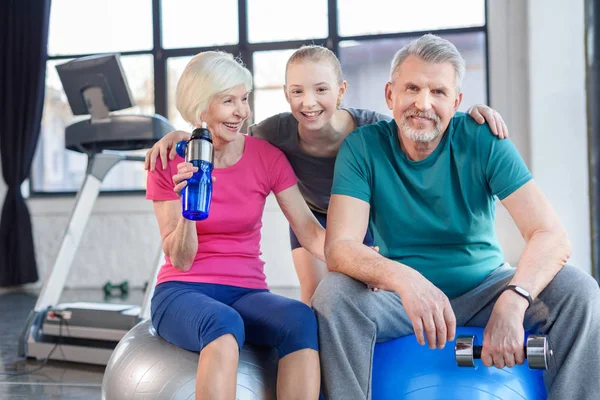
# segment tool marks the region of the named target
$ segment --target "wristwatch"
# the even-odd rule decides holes
[[[513,291],[527,300],[529,304],[529,306],[531,306],[533,302],[533,300],[529,292],[523,288],[519,286],[515,285],[508,285],[503,289],[502,293],[507,290],[511,290]]]

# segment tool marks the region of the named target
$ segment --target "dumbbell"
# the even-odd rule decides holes
[[[530,369],[548,369],[548,362],[553,353],[549,346],[549,342],[546,336],[542,335],[530,335],[527,339],[526,345],[524,349],[528,364]],[[475,367],[474,359],[481,359],[482,346],[474,345],[474,343],[477,339],[475,335],[461,335],[456,339],[455,346],[455,356],[458,367]]]
[[[111,283],[110,281],[107,281],[103,287],[104,292],[106,296],[122,296],[127,295],[129,291],[128,282],[129,281],[124,281],[121,283],[116,285]],[[114,293],[117,292],[118,290],[118,293]]]

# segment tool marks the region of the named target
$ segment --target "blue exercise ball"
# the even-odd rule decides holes
[[[547,399],[542,370],[529,370],[527,363],[511,368],[498,369],[494,367],[485,367],[480,361],[476,361],[476,368],[457,367],[454,354],[454,342],[449,342],[444,349],[431,350],[426,346],[419,345],[414,335],[376,344],[374,355],[372,381],[372,400],[394,400],[398,399],[415,400],[431,399],[462,400],[466,399],[473,400],[530,400]],[[456,335],[476,335],[481,344],[484,328],[458,327]]]

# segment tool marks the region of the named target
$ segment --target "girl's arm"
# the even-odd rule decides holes
[[[325,261],[324,252],[325,229],[320,224],[308,207],[296,184],[284,190],[275,195],[280,207],[303,248],[309,251],[312,255],[320,260]]]
[[[164,170],[165,169],[169,160],[173,160],[176,155],[176,144],[180,141],[185,140],[189,140],[191,134],[184,131],[172,131],[157,142],[154,145],[146,154],[144,168],[151,171],[155,171],[156,159],[160,156]],[[167,159],[167,151],[168,153],[168,161]]]

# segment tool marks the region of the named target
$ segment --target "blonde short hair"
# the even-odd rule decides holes
[[[218,51],[207,51],[198,54],[192,58],[185,68],[178,82],[176,90],[176,107],[184,120],[194,126],[201,126],[201,113],[206,111],[215,96],[226,92],[240,85],[244,85],[249,92],[252,88],[252,75],[244,66],[241,61],[235,58],[231,54]]]

